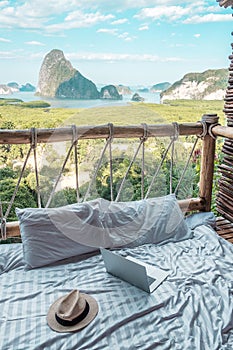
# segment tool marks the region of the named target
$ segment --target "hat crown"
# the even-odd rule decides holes
[[[76,318],[82,314],[86,306],[86,300],[81,296],[80,295],[79,291],[75,290],[73,290],[64,298],[63,299],[58,307],[57,312],[57,316],[65,320],[71,321],[75,318]]]
[[[91,296],[85,293],[81,293],[74,288],[69,294],[59,298],[50,306],[47,316],[47,320],[48,324],[52,330],[59,332],[74,332],[80,330],[88,325],[96,316],[98,312],[98,304],[96,300]]]

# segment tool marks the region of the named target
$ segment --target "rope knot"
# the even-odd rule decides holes
[[[171,137],[173,141],[176,141],[178,139],[179,135],[179,124],[177,122],[173,122],[172,124],[174,128],[174,135]]]
[[[140,124],[142,125],[143,129],[143,136],[139,139],[144,142],[148,139],[148,125],[145,123]]]

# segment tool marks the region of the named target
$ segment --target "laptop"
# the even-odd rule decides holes
[[[124,257],[116,253],[103,248],[99,248],[101,252],[107,272],[115,276],[120,278],[125,281],[151,294],[165,279],[169,273],[165,271],[143,262],[133,257],[129,256]]]

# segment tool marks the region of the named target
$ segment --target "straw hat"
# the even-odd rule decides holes
[[[70,292],[69,294],[62,297],[55,301],[50,307],[47,316],[47,320],[49,327],[58,332],[74,332],[80,330],[86,326],[94,319],[98,312],[98,305],[96,301],[92,296],[82,293],[75,289]]]

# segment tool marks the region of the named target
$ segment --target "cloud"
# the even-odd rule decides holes
[[[219,22],[232,21],[232,15],[230,14],[215,14],[209,13],[211,14],[208,14],[201,16],[198,15],[190,17],[183,21],[183,23],[188,24],[206,23],[211,22]]]
[[[8,43],[13,42],[11,40],[4,38],[0,37],[0,42]]]
[[[141,9],[134,17],[139,20],[147,20],[156,21],[161,20],[169,22],[180,22],[186,24],[192,23],[219,22],[229,21],[233,19],[231,14],[221,14],[217,13],[219,10],[219,6],[206,6],[207,3],[203,1],[198,1],[194,3],[187,1],[176,1],[176,4],[174,5],[174,1],[167,1],[165,4],[154,7],[146,7]],[[178,4],[181,3],[181,5]]]
[[[45,20],[39,17],[38,15],[34,17],[35,16],[30,16],[27,12],[25,13],[21,8],[17,7],[7,6],[9,7],[2,8],[0,12],[0,27],[3,28],[23,28],[38,29],[42,28],[45,23]]]
[[[65,17],[64,22],[47,25],[46,28],[48,32],[54,32],[65,31],[65,30],[81,28],[90,27],[94,26],[102,22],[105,22],[114,18],[114,16],[110,14],[106,15],[102,15],[100,12],[92,13],[84,13],[80,11],[76,11],[71,13]]]
[[[9,5],[9,1],[7,0],[6,1],[2,0],[0,3],[0,7],[4,7],[8,5]]]
[[[145,25],[141,26],[137,29],[140,31],[144,31],[149,30],[149,26],[148,25]]]
[[[116,20],[110,23],[113,25],[120,25],[126,23],[130,22],[129,21],[127,18],[124,18]]]
[[[76,11],[74,11],[68,14],[65,19],[66,22],[73,21],[79,22],[84,21],[87,25],[92,24],[97,22],[101,22],[106,20],[113,19],[115,16],[111,14],[105,15],[100,12],[85,12],[78,10]]]
[[[129,54],[125,53],[121,54],[111,53],[94,53],[88,52],[90,53],[70,53],[66,54],[69,60],[90,61],[100,61],[111,62],[118,61],[145,62],[173,62],[182,61],[184,60],[178,57],[160,57],[156,55],[146,54]]]
[[[150,19],[154,21],[164,19],[168,19],[169,21],[176,20],[183,17],[184,15],[188,15],[190,12],[190,8],[186,8],[179,6],[156,6],[158,7],[150,8],[145,8],[143,9],[136,15],[134,17],[140,20]]]
[[[105,28],[101,28],[97,30],[97,33],[104,33],[112,35],[117,35],[118,33],[118,29],[111,29]]]
[[[119,33],[118,38],[122,39],[126,41],[131,41],[137,38],[134,36],[130,36],[128,32],[125,32],[120,34]]]
[[[37,41],[29,41],[24,43],[28,45],[40,46],[44,46],[46,45],[42,43]]]
[[[198,33],[196,34],[194,34],[195,39],[196,38],[198,38],[202,35]]]
[[[140,21],[146,19],[151,21],[162,20],[169,22],[181,21],[183,23],[198,23],[212,21],[225,21],[232,20],[231,15],[214,13],[220,10],[219,6],[207,6],[209,2],[200,0],[196,2],[189,0],[180,1],[166,0],[162,1],[158,0],[119,0],[114,2],[107,0],[51,0],[47,1],[35,0],[25,0],[3,1],[0,1],[0,28],[16,28],[24,29],[39,30],[45,33],[57,33],[76,28],[90,27],[110,20],[112,25],[120,25],[128,22],[132,16]],[[129,10],[129,18],[124,18],[116,19],[114,13],[119,13],[119,8],[122,13]],[[142,25],[140,30],[147,30]],[[133,11],[137,12],[134,16]]]
[[[6,59],[14,59],[18,57],[18,55],[13,51],[0,51],[0,60],[3,59],[3,60]]]
[[[99,11],[93,11],[93,8],[85,12],[80,9],[76,9],[80,7],[77,0],[69,1],[63,0],[50,0],[45,3],[38,0],[26,1],[21,6],[19,1],[15,1],[14,6],[6,6],[7,1],[0,12],[0,27],[5,28],[13,28],[36,29],[52,32],[68,30],[75,28],[90,27],[95,25],[98,23],[112,20],[116,17],[111,14],[106,14]]]
[[[97,30],[97,33],[104,33],[109,34],[115,36],[116,36],[120,39],[123,39],[125,41],[131,41],[137,38],[135,37],[137,36],[130,36],[128,32],[119,33],[119,30],[115,28],[113,29],[103,28],[101,28]]]

